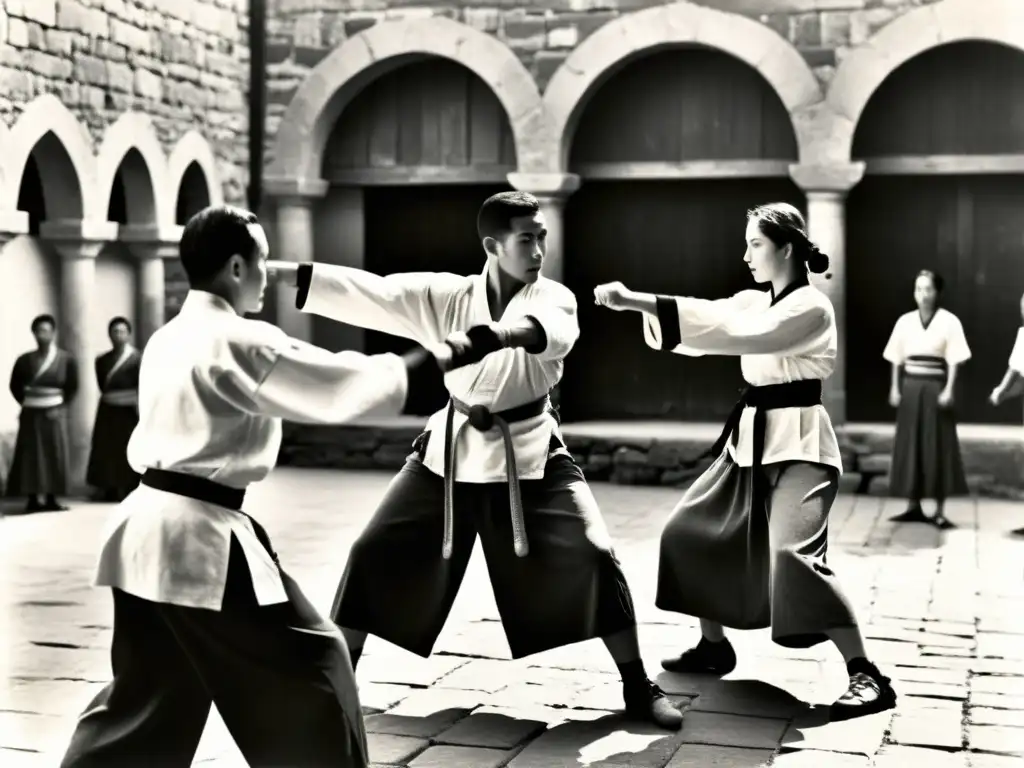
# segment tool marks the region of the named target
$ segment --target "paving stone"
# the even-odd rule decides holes
[[[510,749],[524,742],[544,729],[545,723],[528,720],[520,720],[505,716],[486,712],[482,713],[477,712],[462,720],[435,738],[437,743],[461,746],[475,746],[496,749]]]
[[[510,653],[504,633],[500,622],[472,622],[452,636],[447,638],[440,638],[435,649],[435,653],[452,654],[459,656],[506,660],[510,658]]]
[[[387,684],[363,683],[358,686],[359,699],[364,712],[368,710],[380,712],[390,709],[413,693],[415,689],[405,686]]]
[[[1024,660],[1024,644],[1020,636],[1003,634],[987,633],[979,633],[977,637],[977,652],[980,657],[991,657],[1018,660]]]
[[[1024,677],[1010,676],[999,676],[979,675],[972,678],[971,687],[972,693],[991,693],[1003,695],[1024,697]]]
[[[465,691],[456,689],[428,688],[414,690],[393,707],[388,710],[388,714],[405,717],[434,717],[455,711],[466,713],[481,705],[487,694],[476,691]]]
[[[48,715],[20,712],[0,711],[0,746],[10,749],[43,752],[52,748],[55,742],[64,743],[70,736],[76,720]]]
[[[1001,755],[978,753],[972,753],[969,757],[969,762],[970,768],[1020,768],[1020,758]]]
[[[976,725],[968,725],[968,741],[971,749],[981,751],[1024,756],[1024,728],[1017,728],[1002,726]]]
[[[1007,675],[1024,676],[1024,660],[1003,659],[991,658],[974,658],[970,666],[970,670],[978,674]]]
[[[540,723],[549,728],[571,721],[587,722],[599,719],[615,713],[607,711],[562,708],[558,709],[541,705],[495,706],[489,706],[485,705],[476,710],[475,713],[500,715],[509,718],[522,721],[530,720]]]
[[[664,768],[762,768],[770,763],[775,750],[765,748],[755,749],[694,744],[684,744]]]
[[[971,696],[971,705],[1011,710],[1024,710],[1024,697],[1011,696],[1007,696],[996,694],[976,693]]]
[[[805,749],[860,754],[872,757],[878,750],[888,729],[893,716],[893,711],[836,722],[827,721],[827,711],[813,711],[805,716],[796,718],[789,726],[782,741],[787,750]]]
[[[500,690],[522,679],[523,666],[514,662],[488,659],[474,659],[434,683],[437,687],[493,692]]]
[[[971,768],[968,762],[968,755],[964,752],[954,753],[940,750],[896,745],[884,745],[874,759],[874,768]]]
[[[365,718],[365,726],[368,733],[399,735],[425,739],[433,737],[450,727],[469,714],[469,710],[447,710],[428,716],[418,716],[414,717],[382,713],[370,715]]]
[[[568,722],[547,730],[528,745],[509,763],[509,768],[576,768],[582,764],[590,768],[610,768],[629,765],[638,768],[660,768],[676,753],[684,739],[683,731],[667,732],[650,724],[627,722],[614,714],[589,722]]]
[[[919,710],[904,713],[899,711],[893,719],[890,736],[891,741],[898,744],[955,750],[960,750],[963,744],[962,733],[962,712],[957,710]]]
[[[692,697],[696,696],[709,686],[718,682],[707,676],[677,674],[668,672],[662,672],[655,676],[654,681],[668,694],[680,695]]]
[[[778,755],[772,763],[773,768],[821,768],[826,765],[830,768],[870,768],[872,764],[870,758],[857,754],[848,754],[815,750],[802,750],[793,752],[784,752]]]
[[[895,685],[898,694],[911,695],[963,701],[968,698],[968,685],[953,685],[938,683],[907,681],[900,681]]]
[[[405,765],[410,758],[422,751],[430,744],[427,740],[400,735],[371,733],[367,733],[368,749],[371,760],[390,765]]]
[[[921,645],[921,652],[924,661],[927,661],[929,657],[975,659],[975,652],[973,648],[956,648]]]
[[[468,747],[461,747],[443,745],[430,747],[415,758],[409,764],[409,768],[497,768],[505,764],[509,755],[509,751]]]
[[[738,715],[704,712],[687,712],[682,731],[685,743],[754,748],[776,748],[786,729],[788,720],[751,717]]]
[[[31,681],[15,681],[0,690],[0,709],[52,715],[77,717],[95,695],[106,684],[53,680],[33,680]]]
[[[868,641],[866,645],[870,657],[880,665],[897,664],[906,664],[914,662],[920,658],[920,651],[918,646],[913,643],[888,641]]]
[[[426,659],[407,654],[397,658],[380,656],[365,658],[359,665],[359,679],[377,683],[413,686],[428,686],[467,663],[467,659],[455,657],[434,655]]]
[[[949,670],[930,668],[895,666],[890,669],[892,678],[901,682],[926,682],[965,687],[967,683],[967,670]]]
[[[968,711],[969,722],[976,725],[992,725],[1016,727],[1024,728],[1024,710],[1019,709],[1009,710],[972,706]]]
[[[50,768],[60,760],[59,756],[47,755],[40,752],[0,747],[0,765],[4,768]]]
[[[568,708],[574,706],[576,701],[585,691],[565,684],[561,685],[551,684],[545,685],[527,682],[522,682],[510,686],[496,693],[488,695],[486,703],[497,706],[537,705]]]

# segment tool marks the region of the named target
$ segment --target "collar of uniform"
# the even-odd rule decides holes
[[[188,292],[182,306],[181,312],[202,311],[221,311],[236,314],[234,308],[223,298],[206,291],[191,289]]]
[[[488,266],[485,262],[483,270],[472,278],[473,295],[472,300],[475,304],[476,313],[480,316],[491,320],[488,293],[488,281],[489,275]],[[509,306],[519,299],[528,299],[537,291],[540,281],[545,278],[540,277],[536,283],[524,284],[509,302]]]

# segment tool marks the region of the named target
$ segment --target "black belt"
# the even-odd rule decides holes
[[[821,404],[822,384],[821,380],[801,380],[791,382],[761,386],[750,386],[745,389],[727,419],[722,432],[712,447],[705,455],[718,457],[725,448],[728,442],[737,431],[745,408],[751,407],[755,409],[753,429],[754,433],[752,447],[753,458],[752,465],[756,471],[761,468],[763,457],[768,410],[796,407],[813,407]]]
[[[453,551],[454,525],[454,512],[453,505],[457,460],[456,450],[459,437],[467,425],[484,432],[496,427],[500,430],[505,451],[507,479],[509,494],[514,548],[517,556],[524,557],[529,553],[516,460],[509,424],[526,420],[540,415],[552,409],[549,396],[546,396],[517,407],[494,413],[482,405],[471,406],[452,397],[448,409],[444,442],[444,530],[442,556],[446,560],[451,558]],[[453,433],[454,411],[467,415],[468,419]]]
[[[167,470],[149,468],[142,474],[141,483],[149,487],[233,510],[241,510],[245,496],[245,490],[232,488],[202,477]]]

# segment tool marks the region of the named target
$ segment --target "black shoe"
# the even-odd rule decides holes
[[[42,507],[42,511],[53,512],[68,511],[69,507],[63,505],[54,498],[50,496]]]
[[[949,530],[958,527],[942,513],[936,515],[930,520],[931,524],[940,530]]]
[[[638,721],[652,722],[662,728],[669,730],[678,730],[682,727],[683,719],[683,714],[667,697],[665,693],[653,682],[645,679],[641,684],[629,683],[623,683],[623,694],[627,716]]]
[[[907,510],[900,514],[890,518],[891,522],[910,523],[927,523],[931,522],[929,518],[924,515],[923,511],[919,505],[912,505]]]
[[[723,676],[734,670],[737,662],[736,654],[728,639],[713,643],[702,637],[698,645],[684,652],[678,657],[662,660],[662,667],[667,671],[675,673],[705,674]]]
[[[874,664],[869,663],[866,671],[857,671],[850,675],[848,690],[830,707],[830,720],[839,721],[878,713],[894,708],[896,704],[897,696],[889,678],[883,675]]]

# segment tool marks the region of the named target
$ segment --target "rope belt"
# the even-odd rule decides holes
[[[451,558],[453,551],[454,527],[454,488],[457,471],[457,447],[459,438],[466,427],[471,426],[481,432],[486,432],[494,428],[500,429],[505,454],[514,548],[517,557],[525,557],[529,552],[516,459],[509,425],[538,416],[551,409],[549,395],[520,406],[495,413],[482,405],[471,406],[455,398],[450,399],[445,430],[444,449],[444,531],[442,557],[446,560]],[[469,418],[453,433],[454,415],[456,411]]]

